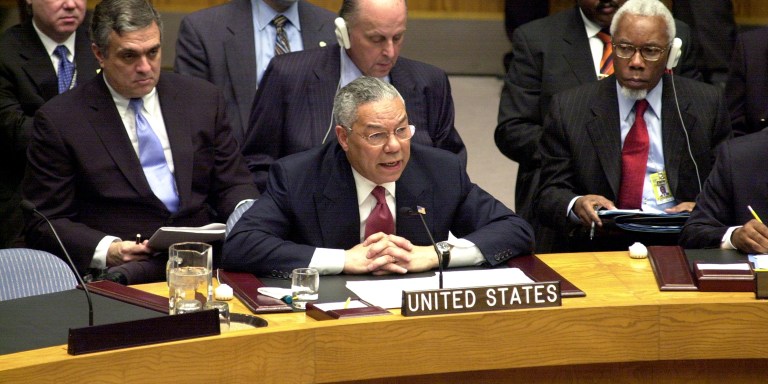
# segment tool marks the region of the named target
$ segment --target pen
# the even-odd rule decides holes
[[[141,244],[142,240],[141,239],[141,234],[137,234],[136,237],[136,244]]]
[[[591,224],[590,235],[590,240],[593,240],[594,235],[595,231],[595,223],[593,220]]]
[[[758,222],[763,223],[759,216],[757,214],[752,208],[749,204],[748,207],[748,208],[752,215]]]
[[[346,300],[345,304],[344,305],[344,309],[348,309],[349,305],[350,305],[351,297],[348,297]]]

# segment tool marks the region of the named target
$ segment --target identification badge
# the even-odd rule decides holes
[[[656,173],[652,173],[650,176],[650,180],[653,191],[657,204],[659,205],[671,202],[675,200],[671,192],[665,171],[661,171]]]

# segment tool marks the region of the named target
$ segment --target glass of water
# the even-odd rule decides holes
[[[319,272],[313,268],[297,268],[292,271],[292,282],[291,286],[292,294],[292,305],[294,309],[301,310],[306,310],[306,302],[313,302],[318,299],[319,289]]]
[[[211,245],[204,243],[194,243],[190,242],[173,244],[169,249],[168,278],[169,292],[169,311],[170,315],[199,311],[203,309],[206,302],[212,300],[212,278],[211,274],[212,252]]]

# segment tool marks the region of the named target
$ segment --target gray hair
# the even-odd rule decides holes
[[[160,31],[160,38],[162,42],[162,34],[163,26],[161,18],[159,14],[147,0],[103,0],[95,7],[90,30],[90,36],[93,43],[107,56],[110,35],[113,31],[120,35],[126,32],[130,32],[146,28],[156,23]]]
[[[615,35],[620,20],[627,14],[642,16],[658,16],[662,17],[667,27],[668,43],[672,42],[676,35],[676,28],[673,16],[667,7],[659,0],[627,0],[619,9],[614,16],[610,28],[611,36]]]
[[[333,109],[333,116],[335,123],[342,126],[350,130],[357,119],[357,110],[359,106],[368,103],[398,98],[403,100],[396,88],[390,84],[374,77],[363,76],[351,82],[339,90],[334,100]]]
[[[352,25],[356,22],[358,17],[360,13],[359,9],[361,0],[343,0],[338,15],[345,20],[348,26]],[[407,10],[407,0],[402,0],[405,5]]]

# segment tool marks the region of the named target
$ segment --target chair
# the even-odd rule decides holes
[[[0,249],[0,301],[50,293],[73,289],[77,286],[78,282],[73,272],[66,262],[54,255],[43,251],[24,248],[11,248],[7,249]]]
[[[243,214],[246,211],[252,206],[256,199],[247,199],[235,209],[232,213],[228,218],[226,223],[225,236],[228,236],[231,230]]]

